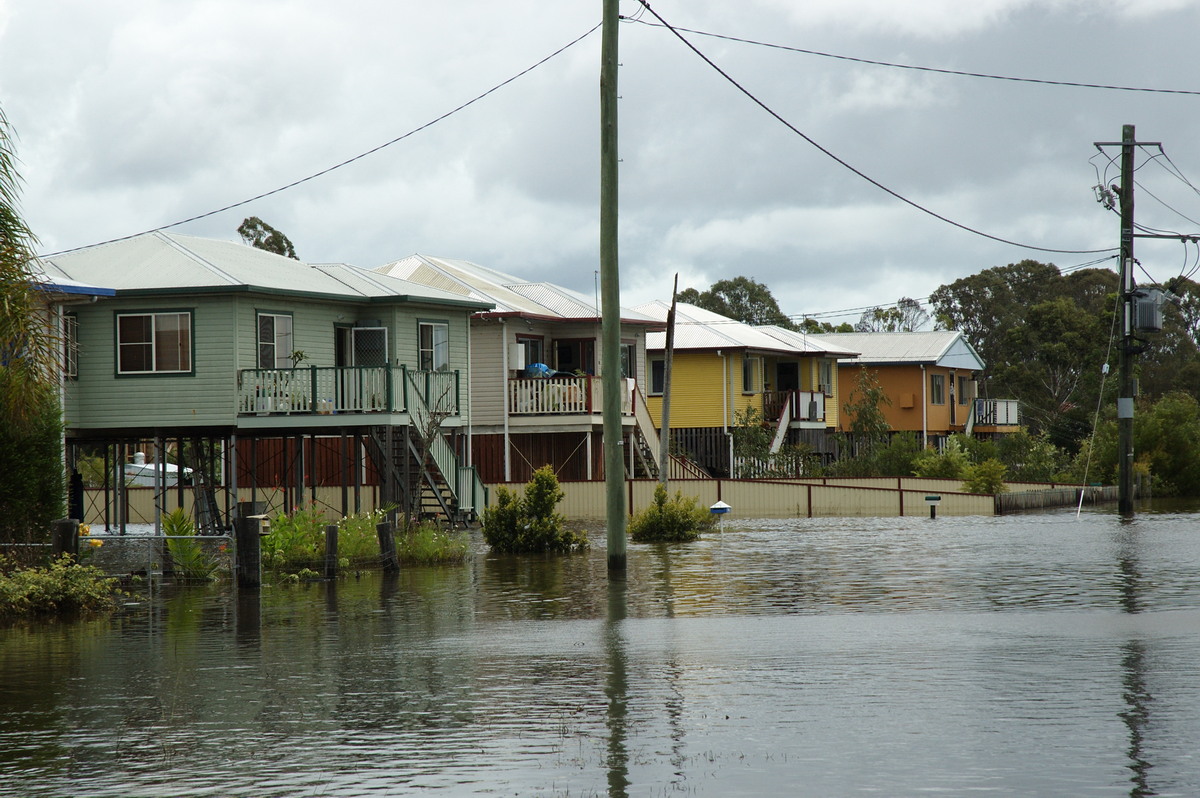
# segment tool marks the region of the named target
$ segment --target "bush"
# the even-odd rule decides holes
[[[47,566],[17,569],[10,560],[0,557],[0,620],[8,622],[29,617],[63,616],[72,617],[110,612],[116,608],[119,597],[124,594],[117,589],[118,579],[108,577],[99,568],[75,564],[70,555],[65,554]]]
[[[711,527],[713,523],[712,515],[704,508],[699,506],[696,497],[684,497],[678,490],[673,498],[668,498],[666,488],[660,483],[656,488],[652,504],[634,515],[629,524],[630,538],[637,542],[685,542],[697,539],[703,530]]]
[[[564,495],[551,466],[544,466],[535,472],[522,497],[502,486],[497,489],[496,505],[484,509],[482,521],[483,536],[489,547],[496,551],[509,553],[563,551],[588,545],[586,537],[580,533],[566,529],[564,516],[554,510]]]
[[[167,537],[167,546],[172,562],[176,578],[180,580],[201,582],[214,580],[219,566],[217,560],[205,550],[200,541],[195,538],[196,530],[191,517],[181,508],[177,508],[163,516],[162,523],[163,534]]]
[[[1007,488],[1004,483],[1007,467],[998,460],[993,458],[966,468],[964,479],[963,490],[970,493],[985,494],[995,494],[1005,492]]]
[[[927,449],[918,454],[914,460],[913,472],[915,476],[926,478],[964,479],[970,463],[961,445],[957,439],[952,438],[947,442],[944,451],[940,453],[933,449]]]

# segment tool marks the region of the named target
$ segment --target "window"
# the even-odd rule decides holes
[[[78,377],[78,318],[76,314],[71,313],[63,315],[63,364],[64,374],[67,378],[74,379]]]
[[[824,358],[819,361],[819,391],[828,395],[833,393],[833,367],[834,361],[828,358]]]
[[[542,337],[516,335],[516,343],[523,353],[523,362],[521,367],[526,368],[535,363],[545,363],[544,358],[544,342]],[[510,368],[517,368],[516,364],[510,364]]]
[[[960,405],[967,405],[971,403],[970,389],[971,387],[971,381],[968,376],[958,376],[958,401]]]
[[[594,361],[594,339],[563,339],[554,342],[555,366],[557,371],[572,372],[581,372],[587,374],[595,374]]]
[[[191,312],[162,312],[139,314],[117,314],[117,373],[122,374],[189,373],[192,369],[191,358]]]
[[[449,369],[448,324],[443,322],[419,322],[419,371],[443,371]]]
[[[756,357],[743,356],[742,362],[743,370],[743,393],[753,393],[759,391],[761,384],[760,378],[761,368],[761,359]]]
[[[282,314],[258,313],[258,369],[281,369],[294,367],[294,363],[291,356],[294,351],[292,315]]]
[[[621,376],[624,378],[636,378],[636,344],[629,342],[622,342],[620,350],[620,360]]]
[[[932,374],[930,377],[930,403],[934,405],[943,405],[946,403],[945,392],[945,375],[939,374]]]
[[[649,360],[650,374],[650,395],[663,395],[665,388],[665,360],[661,358],[653,358]]]

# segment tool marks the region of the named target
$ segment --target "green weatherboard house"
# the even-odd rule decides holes
[[[68,467],[85,454],[106,464],[105,510],[119,515],[122,466],[138,451],[152,450],[149,461],[174,460],[210,512],[207,523],[224,525],[238,502],[281,494],[287,508],[303,503],[315,486],[341,486],[342,513],[354,511],[361,486],[378,485],[380,502],[393,503],[414,514],[470,515],[484,506],[481,484],[466,463],[466,428],[470,420],[468,335],[470,314],[492,307],[479,300],[343,264],[308,264],[237,243],[156,232],[42,259],[47,281],[71,280],[112,289],[115,295],[88,303],[59,306],[64,341],[63,403]],[[159,491],[167,496],[165,467]]]

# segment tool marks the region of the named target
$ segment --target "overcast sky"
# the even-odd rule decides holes
[[[619,85],[621,289],[627,306],[669,296],[674,272],[686,288],[744,274],[769,286],[785,313],[854,322],[863,307],[928,296],[938,286],[989,267],[1032,258],[1069,269],[1101,255],[1036,251],[990,240],[928,215],[883,191],[815,147],[798,132],[886,188],[952,221],[999,238],[1054,250],[1099,250],[1118,244],[1119,219],[1096,201],[1094,185],[1118,181],[1117,147],[1100,154],[1093,143],[1119,141],[1123,124],[1135,124],[1138,141],[1161,142],[1169,162],[1151,147],[1139,153],[1137,221],[1153,228],[1200,234],[1200,196],[1171,172],[1200,185],[1200,94],[1136,92],[965,77],[800,53],[798,49],[881,62],[1040,80],[1200,92],[1200,0],[974,0],[656,0],[651,7],[671,26],[761,42],[753,45],[691,32],[682,35],[795,131],[759,107],[632,0],[621,0]],[[18,136],[24,214],[47,254],[150,230],[271,192],[401,137],[381,150],[285,191],[171,229],[181,233],[234,240],[241,219],[254,214],[287,234],[303,260],[375,267],[413,253],[465,259],[531,280],[547,280],[592,294],[598,266],[600,28],[601,0],[448,0],[438,3],[397,0],[0,0],[0,103]],[[1139,280],[1163,280],[1195,266],[1195,245],[1138,239]],[[580,42],[464,109],[435,121],[581,37]]]

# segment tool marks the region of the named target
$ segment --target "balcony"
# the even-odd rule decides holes
[[[975,399],[974,404],[973,426],[1019,426],[1019,400],[997,400]]]
[[[507,393],[508,413],[513,416],[548,415],[588,415],[601,413],[603,405],[603,387],[601,378],[593,376],[577,376],[573,377],[521,378],[508,380]],[[622,379],[623,385],[621,411],[623,415],[633,415],[634,380]]]
[[[789,423],[795,421],[820,422],[825,420],[825,396],[824,392],[804,391],[767,391],[762,394],[764,421],[774,423],[780,421],[786,407]]]
[[[459,375],[457,371],[434,372],[414,372],[402,367],[315,367],[283,369],[247,369],[239,371],[237,409],[239,415],[299,414],[320,415],[355,413],[409,413],[413,399],[420,398],[431,411],[453,416],[459,413]]]

